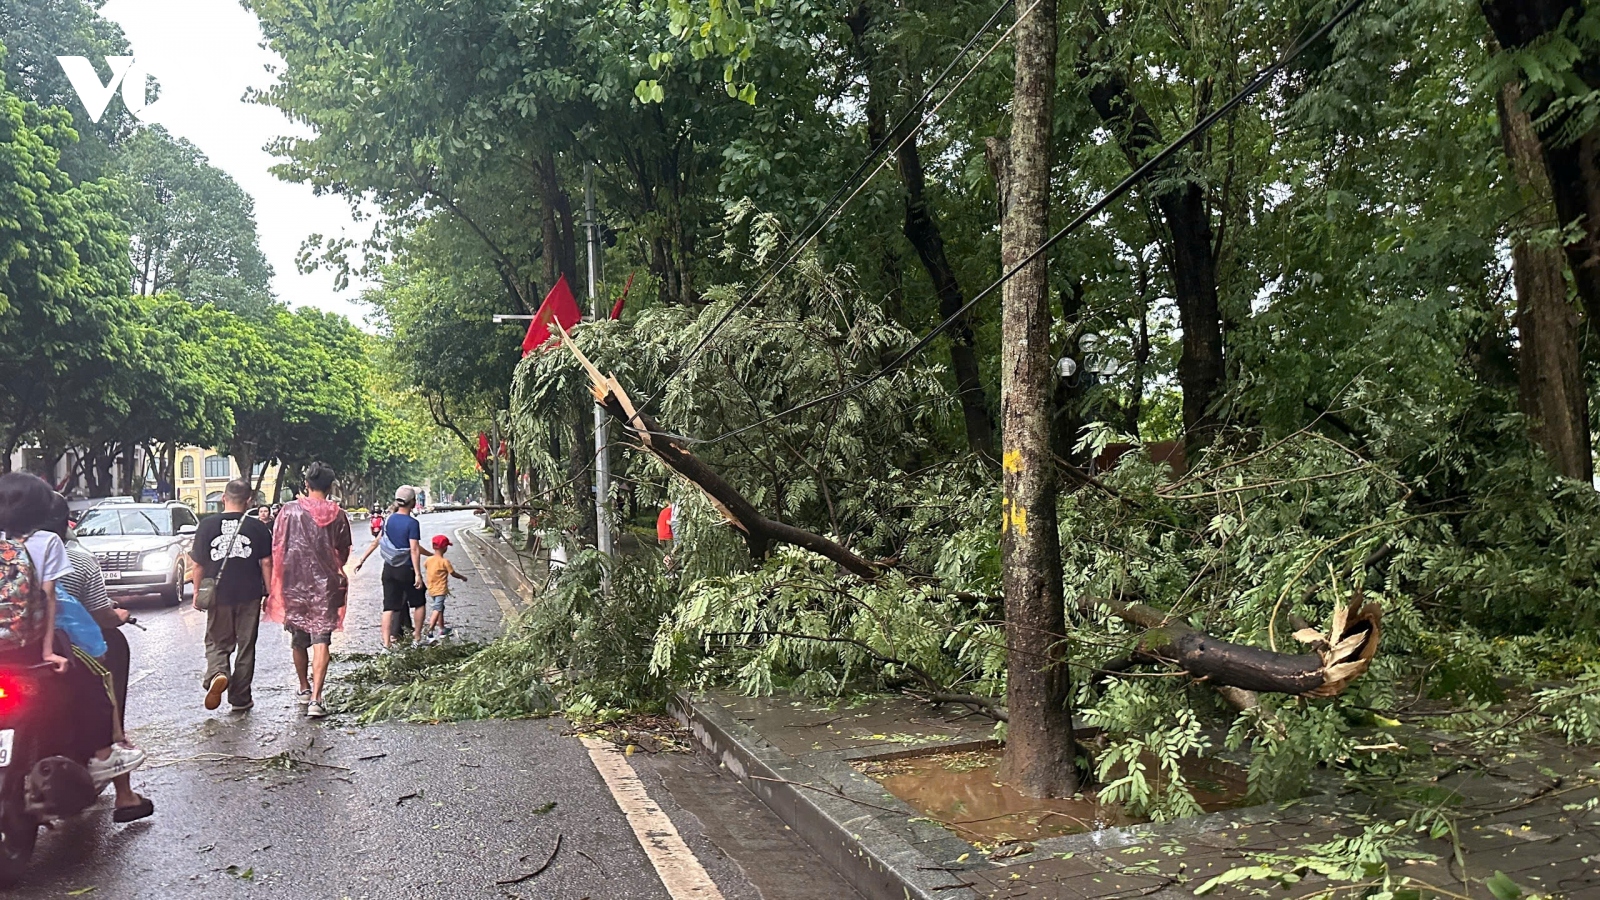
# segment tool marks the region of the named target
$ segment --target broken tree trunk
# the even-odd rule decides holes
[[[1381,611],[1376,604],[1364,603],[1358,595],[1351,607],[1336,606],[1327,634],[1306,627],[1294,633],[1296,639],[1311,646],[1310,654],[1290,654],[1226,641],[1190,627],[1167,612],[1143,604],[1104,599],[1083,601],[1085,609],[1100,606],[1116,617],[1148,629],[1140,639],[1136,656],[1171,664],[1214,685],[1246,691],[1280,693],[1306,697],[1332,697],[1340,693],[1367,669],[1381,639]]]

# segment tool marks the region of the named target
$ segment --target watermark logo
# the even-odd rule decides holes
[[[146,108],[147,72],[130,56],[112,56],[104,58],[111,74],[110,81],[102,83],[99,75],[88,58],[80,56],[56,56],[57,60],[86,110],[92,122],[99,122],[114,95],[121,89],[125,106],[134,116],[141,116]]]

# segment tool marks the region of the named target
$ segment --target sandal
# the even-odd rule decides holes
[[[115,823],[128,823],[152,816],[155,808],[153,802],[148,798],[141,796],[138,805],[114,808],[113,819]]]

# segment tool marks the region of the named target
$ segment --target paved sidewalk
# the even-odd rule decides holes
[[[859,883],[891,873],[902,882],[880,896],[1086,900],[1193,897],[1195,889],[1230,870],[1304,857],[1309,846],[1359,834],[1369,823],[1394,821],[1399,815],[1325,777],[1323,792],[1299,801],[1228,810],[1174,823],[1116,828],[1034,841],[1031,850],[1003,860],[988,858],[997,848],[969,843],[957,832],[938,827],[858,770],[864,760],[910,755],[943,747],[977,747],[993,733],[992,722],[960,708],[935,709],[899,696],[839,707],[789,697],[751,698],[718,692],[686,698],[686,715],[708,746],[725,740],[744,745],[746,763],[777,774],[749,776],[748,784],[780,813],[797,805],[813,808],[794,820],[814,822],[801,836],[845,869],[871,858],[856,876]],[[1391,875],[1470,898],[1490,898],[1483,881],[1501,871],[1528,893],[1555,898],[1600,898],[1600,752],[1539,741],[1493,755],[1459,746],[1446,734],[1412,734],[1431,745],[1441,775],[1430,786],[1458,820],[1461,866],[1451,839],[1420,836],[1409,859],[1391,860]],[[1302,868],[1294,885],[1259,879],[1215,887],[1208,897],[1320,896],[1339,884]],[[827,847],[833,840],[852,845],[843,855],[828,856]],[[1422,896],[1450,896],[1424,889]]]

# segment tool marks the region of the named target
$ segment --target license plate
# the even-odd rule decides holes
[[[123,574],[121,571],[117,571],[116,570],[103,572],[104,578],[107,582],[116,581],[121,581]]]
[[[0,731],[0,768],[4,768],[10,765],[13,750],[14,734],[14,729],[5,729]]]

